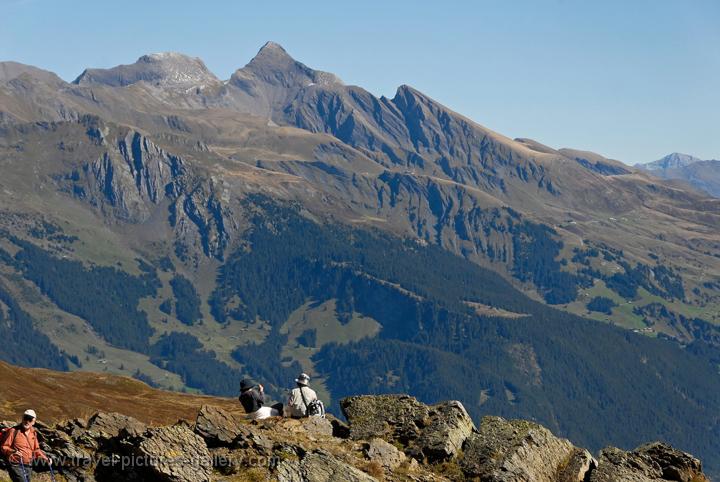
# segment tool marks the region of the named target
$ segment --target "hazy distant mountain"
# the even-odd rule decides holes
[[[532,417],[586,445],[630,445],[662,437],[702,456],[719,452],[720,380],[717,375],[720,332],[713,323],[720,297],[720,200],[588,151],[553,148],[528,139],[513,140],[451,110],[408,85],[400,86],[392,98],[380,97],[293,59],[280,45],[270,42],[227,80],[218,80],[200,60],[174,53],[145,55],[133,64],[85,71],[71,84],[31,67],[0,63],[0,335],[9,340],[34,338],[33,346],[5,343],[0,355],[14,362],[126,373],[165,387],[231,395],[241,374],[254,375],[276,398],[300,368],[313,374],[323,395],[332,400],[356,392],[409,392],[429,401],[452,398],[466,400],[469,412]]]
[[[652,171],[683,168],[691,164],[702,160],[696,157],[686,154],[679,153],[672,153],[658,160],[643,164],[636,164],[637,167]]]
[[[664,179],[685,181],[697,188],[715,197],[720,197],[720,161],[716,160],[703,160],[696,157],[685,154],[677,153],[673,153],[659,160],[644,164],[637,164],[636,167],[647,171]]]
[[[63,83],[62,79],[55,74],[51,72],[27,65],[16,62],[8,61],[6,62],[0,62],[0,83],[7,82],[20,77],[24,75],[30,78],[41,80],[49,84]]]

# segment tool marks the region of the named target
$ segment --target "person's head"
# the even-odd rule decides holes
[[[306,386],[309,384],[310,376],[305,373],[301,373],[295,380],[298,386]]]
[[[35,424],[36,418],[37,417],[35,411],[31,409],[27,409],[23,414],[22,423],[23,428],[27,429]]]
[[[253,388],[253,385],[251,381],[247,379],[243,379],[240,383],[240,391],[243,392],[249,390]]]

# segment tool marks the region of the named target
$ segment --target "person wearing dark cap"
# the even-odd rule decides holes
[[[239,400],[248,416],[251,420],[259,420],[274,416],[282,416],[282,404],[277,404],[273,406],[264,406],[265,400],[264,388],[261,384],[253,385],[248,379],[243,379],[240,384],[240,391]]]
[[[295,379],[296,387],[292,389],[288,401],[286,415],[295,418],[300,418],[312,415],[324,415],[324,406],[322,409],[322,414],[316,412],[315,407],[323,405],[318,399],[316,392],[308,386],[311,378],[306,373],[302,373]]]

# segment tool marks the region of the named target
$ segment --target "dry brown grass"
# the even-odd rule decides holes
[[[379,462],[375,461],[371,461],[367,463],[365,468],[365,472],[372,476],[380,481],[385,480],[385,471],[383,467]]]
[[[51,423],[66,419],[80,417],[86,418],[98,411],[119,412],[136,418],[148,424],[170,424],[180,419],[194,420],[200,407],[204,404],[211,404],[239,414],[244,412],[235,399],[183,394],[154,389],[144,383],[128,377],[88,372],[58,372],[49,370],[21,368],[0,362],[0,420],[15,420],[26,408],[33,408],[42,422]]]

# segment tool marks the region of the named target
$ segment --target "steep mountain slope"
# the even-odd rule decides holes
[[[714,323],[720,284],[720,201],[586,151],[549,148],[529,139],[508,139],[454,112],[406,85],[388,100],[295,61],[277,44],[270,43],[226,82],[218,81],[199,60],[172,53],[143,56],[133,65],[87,70],[73,83],[59,82],[36,69],[6,65],[0,86],[0,281],[5,288],[8,326],[41,331],[56,350],[56,360],[74,370],[100,369],[132,375],[165,387],[231,395],[242,372],[259,378],[275,396],[301,368],[318,375],[319,391],[334,401],[367,386],[380,393],[403,388],[430,402],[462,394],[471,412],[530,416],[593,447],[610,442],[630,447],[642,439],[663,437],[702,455],[716,453],[719,333]],[[581,423],[600,414],[614,422],[590,433]],[[576,316],[607,321],[651,335],[644,337]]]
[[[677,180],[686,182],[695,188],[705,192],[715,197],[720,197],[720,161],[716,160],[704,160],[684,154],[677,153],[673,153],[660,160],[636,166],[653,174],[664,179],[671,180]]]

